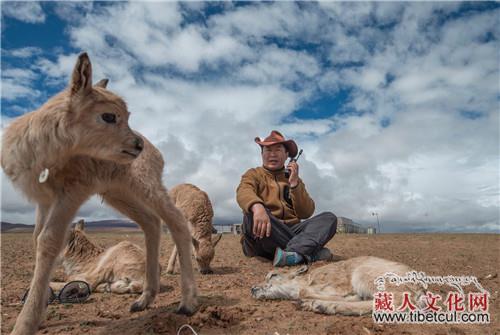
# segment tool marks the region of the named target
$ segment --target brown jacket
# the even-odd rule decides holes
[[[294,224],[300,222],[300,220],[309,218],[313,213],[315,209],[315,204],[306,191],[304,183],[299,179],[299,184],[294,188],[290,188],[288,180],[285,176],[284,169],[277,171],[270,171],[262,167],[259,167],[250,169],[242,176],[241,181],[237,189],[237,201],[239,205],[245,213],[249,213],[252,205],[256,203],[262,203],[265,207],[271,211],[272,215],[288,224]]]

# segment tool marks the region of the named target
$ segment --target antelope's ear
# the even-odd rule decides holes
[[[107,88],[107,85],[109,81],[109,79],[105,78],[106,79],[102,79],[93,86],[96,87]]]
[[[282,276],[279,272],[273,271],[271,271],[266,275],[265,280],[267,282],[273,278],[273,277],[277,277]]]
[[[307,265],[303,265],[292,273],[292,277],[296,277],[297,276],[305,273],[309,270],[309,266]]]
[[[192,243],[196,251],[197,249],[198,251],[199,245],[199,241],[197,240],[193,237],[192,238]]]
[[[82,219],[80,220],[79,220],[75,226],[76,231],[77,230],[84,231],[84,227],[85,223],[83,219]]]
[[[218,234],[218,236],[214,242],[212,242],[213,248],[215,248],[218,243],[221,239],[222,238],[222,234]]]
[[[71,95],[81,94],[83,95],[91,91],[92,87],[92,66],[89,58],[86,52],[79,55],[77,61],[73,70],[72,76],[70,84],[70,89]]]

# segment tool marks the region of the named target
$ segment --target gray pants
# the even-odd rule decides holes
[[[335,235],[337,227],[337,217],[332,213],[328,212],[324,212],[313,217],[296,224],[288,225],[271,215],[269,211],[268,212],[271,222],[271,236],[260,239],[253,236],[253,213],[245,214],[242,229],[242,244],[243,252],[247,257],[260,256],[273,260],[275,249],[278,247],[287,251],[294,251],[308,259],[318,251]]]

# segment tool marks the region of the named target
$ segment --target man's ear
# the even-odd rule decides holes
[[[93,86],[96,87],[107,88],[107,85],[109,81],[109,79],[105,78],[106,79],[102,79]]]
[[[85,231],[84,230],[84,225],[85,223],[83,219],[82,219],[80,220],[79,220],[75,226],[75,230]]]
[[[82,52],[84,53],[80,54],[74,67],[70,84],[70,92],[72,96],[78,94],[84,95],[92,90],[92,66],[89,58],[86,52]]]

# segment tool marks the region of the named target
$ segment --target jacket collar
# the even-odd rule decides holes
[[[285,168],[283,167],[282,169],[276,170],[270,170],[266,168],[263,166],[261,166],[261,167],[264,172],[273,176],[276,176],[284,174]]]

